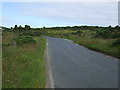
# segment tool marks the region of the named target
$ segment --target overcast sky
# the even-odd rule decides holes
[[[0,17],[2,17],[2,24],[4,26],[10,27],[16,25],[14,24],[25,26],[23,25],[27,24],[33,27],[40,27],[47,26],[45,27],[52,26],[65,26],[84,25],[94,25],[103,26],[107,26],[111,25],[114,26],[118,24],[118,3],[116,2],[65,2],[55,2],[57,3],[51,2],[41,2],[37,3],[29,2],[3,2],[2,5],[2,16],[1,15]]]

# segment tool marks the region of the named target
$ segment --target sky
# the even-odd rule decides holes
[[[15,25],[20,25],[24,26],[25,25],[29,25],[32,27],[43,27],[64,26],[79,26],[83,25],[98,26],[107,26],[111,25],[114,26],[118,25],[118,3],[116,2],[2,2],[2,15],[0,15],[0,19],[2,19],[2,26],[11,27],[12,27]]]

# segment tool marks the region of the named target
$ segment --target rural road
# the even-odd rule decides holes
[[[118,60],[116,60],[116,59],[100,53],[90,50],[82,46],[80,46],[68,40],[62,39],[60,38],[46,37],[47,39],[47,51],[51,68],[53,79],[55,83],[54,86],[56,88],[118,88]]]

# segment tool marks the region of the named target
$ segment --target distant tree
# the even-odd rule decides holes
[[[42,27],[45,29],[47,27]]]
[[[113,26],[109,25],[109,29],[110,28]]]
[[[11,31],[13,29],[11,26]]]
[[[29,25],[25,25],[25,30],[31,30],[31,27]]]
[[[22,31],[23,27],[21,25],[18,27],[20,31],[21,29]]]
[[[10,30],[10,29],[6,27],[2,27],[3,30]]]
[[[14,29],[18,29],[17,24],[16,26],[15,24]]]
[[[115,29],[119,29],[120,28],[118,24],[116,27],[115,25]]]

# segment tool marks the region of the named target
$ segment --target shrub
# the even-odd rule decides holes
[[[113,38],[113,33],[109,31],[111,30],[97,30],[96,33],[95,37],[107,39],[109,38]]]
[[[72,32],[72,34],[79,35],[81,35],[83,32],[80,30],[79,30],[75,32]]]
[[[29,43],[35,43],[35,41],[32,36],[20,36],[15,39],[15,40],[17,44],[17,45],[21,45]]]
[[[24,32],[19,35],[21,36],[40,36],[41,34],[41,32]]]
[[[113,40],[112,46],[120,46],[120,38],[118,40],[117,38],[114,42]]]

